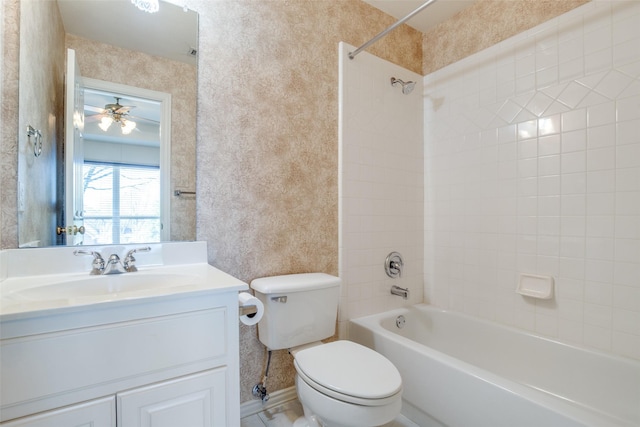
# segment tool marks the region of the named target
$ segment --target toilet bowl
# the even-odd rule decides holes
[[[391,421],[400,413],[402,382],[399,372],[391,362],[379,353],[354,342],[341,340],[324,344],[319,341],[334,336],[339,296],[340,278],[322,273],[306,273],[255,279],[250,283],[257,297],[265,307],[263,319],[258,323],[258,338],[270,350],[288,349],[294,358],[297,393],[306,415],[297,421],[295,427],[370,427],[383,425]]]
[[[294,352],[294,364],[296,371],[296,385],[298,397],[305,411],[305,417],[296,421],[295,427],[367,427],[383,425],[391,421],[401,412],[401,377],[394,365],[381,355],[366,347],[350,341],[336,341]]]

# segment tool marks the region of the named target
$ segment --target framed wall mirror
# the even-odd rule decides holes
[[[198,16],[195,11],[161,0],[157,14],[137,10],[130,0],[60,0],[49,2],[22,0],[21,4],[19,129],[30,126],[41,133],[41,154],[34,157],[35,138],[20,132],[18,168],[18,234],[20,247],[63,245],[136,243],[171,240],[194,240],[195,234],[195,166]],[[73,72],[66,57],[69,49],[74,51],[77,73],[83,78],[72,84],[64,81]],[[70,143],[75,131],[81,143],[74,151]],[[68,102],[64,100],[70,87],[79,90]],[[82,107],[70,108],[71,102],[81,103]]]

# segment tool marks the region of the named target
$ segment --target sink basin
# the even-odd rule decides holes
[[[16,291],[11,296],[24,300],[39,301],[44,300],[107,296],[116,297],[120,294],[148,291],[149,289],[158,290],[198,284],[198,276],[183,274],[164,274],[150,273],[144,274],[132,273],[98,276],[91,276],[43,284]]]

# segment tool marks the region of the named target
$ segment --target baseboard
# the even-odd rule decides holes
[[[293,386],[288,388],[269,393],[269,400],[265,403],[258,399],[245,402],[242,403],[240,407],[240,412],[241,418],[255,414],[265,410],[282,404],[297,398],[295,386]]]

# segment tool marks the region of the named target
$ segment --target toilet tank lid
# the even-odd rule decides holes
[[[293,274],[276,276],[254,279],[251,283],[251,288],[263,294],[285,293],[305,291],[335,287],[339,286],[341,282],[340,278],[338,277],[323,273],[303,273],[301,274]]]

